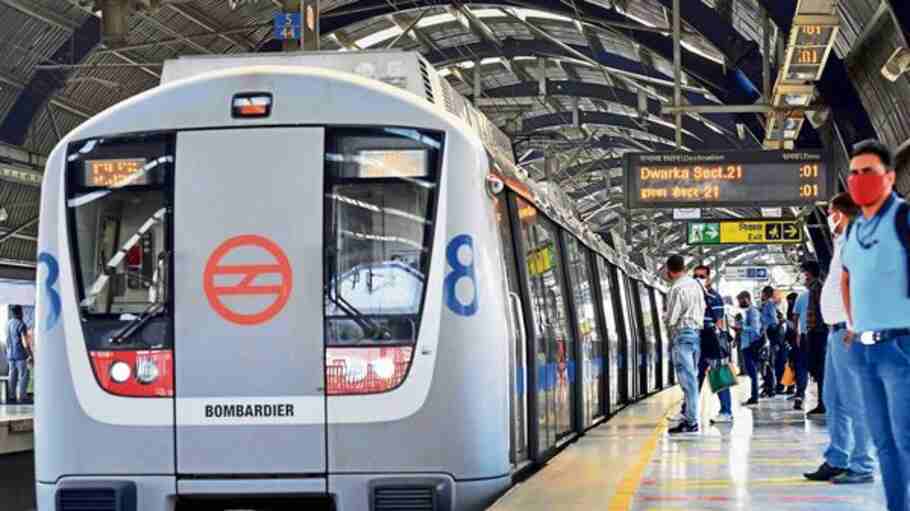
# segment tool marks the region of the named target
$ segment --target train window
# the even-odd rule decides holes
[[[140,315],[163,312],[167,308],[169,263],[171,178],[173,166],[173,137],[166,135],[117,139],[98,139],[72,144],[68,161],[68,199],[80,289],[80,305],[84,315],[122,315],[121,321]]]
[[[437,190],[436,186],[441,148],[441,137],[417,130],[352,128],[327,130],[326,169],[325,295],[326,343],[332,346],[391,345],[413,345],[416,341],[429,263]]]

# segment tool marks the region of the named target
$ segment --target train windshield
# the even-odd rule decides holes
[[[80,289],[80,305],[84,315],[125,315],[122,319],[163,311],[167,301],[170,188],[174,160],[173,147],[168,136],[157,136],[123,139],[97,139],[72,145],[68,160],[68,199]]]
[[[416,340],[428,269],[437,191],[437,178],[441,147],[441,137],[417,130],[401,129],[327,129],[325,212],[325,283],[325,307],[327,343],[336,346],[374,344],[414,344]]]

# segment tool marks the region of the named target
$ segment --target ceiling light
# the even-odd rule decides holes
[[[5,222],[8,220],[9,216],[7,209],[5,207],[1,207],[3,208],[0,208],[0,222]]]

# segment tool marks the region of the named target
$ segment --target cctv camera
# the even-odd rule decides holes
[[[902,47],[898,47],[893,53],[881,70],[882,75],[891,82],[897,81],[899,77],[910,69],[910,49]]]

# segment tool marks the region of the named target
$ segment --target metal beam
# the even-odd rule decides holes
[[[680,0],[673,0],[673,30],[674,74],[674,95],[673,106],[678,108],[683,107],[681,89],[682,84],[681,41],[681,13]],[[683,146],[682,127],[682,110],[674,112],[675,122],[675,135],[676,149],[681,151]]]
[[[661,73],[643,66],[640,62],[631,60],[621,56],[610,54],[603,54],[598,57],[602,62],[596,66],[590,63],[591,57],[583,60],[574,56],[574,52],[580,52],[585,48],[569,45],[573,53],[567,52],[561,47],[546,40],[525,40],[509,39],[503,41],[503,47],[499,49],[485,42],[441,49],[425,54],[426,58],[438,69],[455,65],[462,62],[493,57],[505,57],[511,59],[518,57],[545,57],[575,62],[587,67],[599,67],[610,76],[626,78],[639,88],[641,84],[652,85],[672,93],[673,82]],[[703,104],[708,102],[704,95],[710,91],[702,87],[682,85],[691,104]]]
[[[39,220],[38,215],[29,220],[0,235],[0,244],[5,242],[19,234],[33,225],[37,224]]]
[[[253,43],[244,37],[242,38],[228,32],[217,22],[201,12],[187,5],[180,5],[173,3],[167,3],[168,7],[205,30],[209,30],[214,35],[234,45],[249,51],[254,49]],[[252,28],[251,32],[256,30]]]
[[[78,28],[79,23],[73,19],[61,15],[49,10],[40,7],[33,2],[27,3],[21,0],[0,0],[0,4],[3,4],[59,29],[71,32]]]
[[[762,113],[764,114],[778,112],[801,112],[821,110],[825,107],[819,105],[799,106],[787,106],[779,107],[767,104],[751,104],[749,105],[684,105],[680,107],[676,107],[667,105],[662,106],[661,111],[662,114],[692,113],[705,114],[730,114],[753,113]]]
[[[424,8],[417,17],[412,20],[406,27],[402,29],[402,32],[389,43],[386,47],[386,49],[392,49],[401,39],[409,34],[417,25],[421,21],[425,15],[429,10]]]
[[[61,131],[59,126],[53,106],[49,104],[46,108],[51,124],[54,134],[58,142],[62,139]]]

